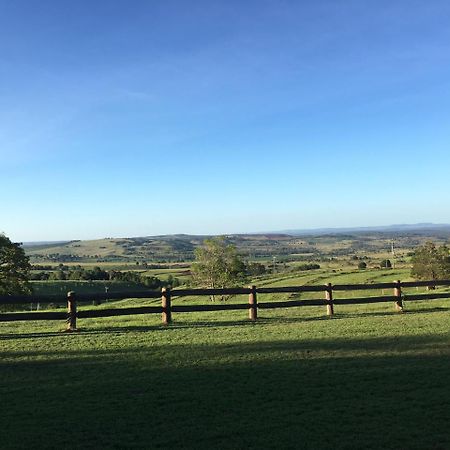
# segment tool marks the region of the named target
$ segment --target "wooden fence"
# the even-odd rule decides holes
[[[326,306],[327,315],[334,315],[334,305],[348,305],[389,302],[393,302],[395,309],[400,312],[404,311],[403,300],[414,301],[422,300],[445,299],[450,298],[450,292],[439,293],[434,290],[435,286],[450,286],[450,280],[442,280],[403,282],[399,281],[390,283],[354,284],[333,285],[329,283],[324,285],[307,285],[284,287],[260,287],[213,289],[162,289],[162,292],[151,291],[84,294],[77,295],[73,292],[69,292],[66,297],[61,295],[43,296],[20,296],[16,295],[0,296],[0,305],[4,304],[51,303],[56,304],[67,303],[67,312],[18,312],[0,313],[0,322],[9,321],[38,320],[65,320],[67,324],[67,331],[75,331],[77,319],[142,314],[161,314],[163,324],[167,325],[172,322],[172,313],[232,310],[248,310],[248,316],[251,321],[257,321],[258,310],[265,309],[284,308],[308,306]],[[147,306],[111,309],[101,309],[77,310],[77,301],[90,301],[119,300],[127,298],[161,298],[161,306]],[[213,295],[248,295],[248,303],[239,304],[222,302],[199,305],[186,304],[172,305],[172,299],[176,297],[197,296],[211,296]],[[281,294],[304,293],[307,292],[324,292],[323,299],[310,299],[263,302],[257,302],[258,294]],[[351,298],[334,298],[334,292],[346,291],[379,290],[392,289],[392,295],[374,296]],[[432,287],[429,293],[424,294],[404,295],[403,288]]]

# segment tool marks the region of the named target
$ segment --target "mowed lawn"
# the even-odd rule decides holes
[[[450,300],[407,303],[407,314],[395,314],[391,304],[340,306],[334,318],[326,318],[323,306],[260,311],[260,320],[255,324],[245,321],[246,311],[174,314],[174,324],[162,327],[158,315],[79,320],[80,332],[71,334],[61,333],[62,322],[30,322],[0,323],[0,448],[190,448],[194,449],[303,448],[450,449]]]

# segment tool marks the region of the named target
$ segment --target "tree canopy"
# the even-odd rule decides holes
[[[19,294],[25,294],[30,292],[30,287],[28,283],[30,266],[29,260],[20,244],[11,242],[11,240],[3,234],[0,234],[0,295]]]
[[[438,247],[432,242],[428,242],[425,244],[417,248],[412,258],[412,266],[411,275],[416,278],[419,279],[433,280],[450,278],[450,249],[445,245]]]
[[[194,282],[200,286],[208,288],[222,288],[240,285],[246,281],[246,266],[238,254],[236,248],[231,244],[227,244],[224,237],[219,237],[215,238],[204,240],[204,245],[195,250],[195,261],[192,265],[191,269]]]

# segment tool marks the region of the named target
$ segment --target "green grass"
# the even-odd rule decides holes
[[[80,320],[80,333],[61,334],[62,322],[21,322],[0,324],[0,420],[2,425],[0,448],[230,448],[331,448],[441,449],[450,448],[448,421],[450,358],[449,301],[412,302],[407,314],[392,313],[392,305],[384,304],[341,307],[334,318],[326,318],[322,307],[294,308],[260,312],[260,319],[255,325],[245,320],[246,311],[174,314],[174,325],[164,328],[157,315]]]
[[[104,293],[107,286],[109,292],[144,291],[148,289],[144,286],[129,282],[96,280],[92,281],[53,280],[51,281],[35,281],[31,282],[34,295],[65,295],[70,291],[74,291],[79,294]]]
[[[411,281],[410,273],[410,269],[404,269],[384,270],[376,269],[358,270],[348,268],[333,272],[327,269],[315,270],[293,273],[282,273],[271,275],[254,283],[259,287],[275,287],[305,285],[322,285],[327,283],[338,284],[359,284],[382,283],[391,283],[397,280],[406,281]],[[394,291],[391,289],[369,289],[358,291],[336,291],[333,298],[346,298],[391,295]],[[290,299],[312,299],[323,298],[324,292],[308,292],[299,294],[291,294]],[[404,294],[427,293],[426,288],[409,288],[404,290]],[[261,301],[274,301],[281,300],[279,294],[273,295],[265,295],[261,297]],[[449,288],[438,287],[438,292],[450,292]]]

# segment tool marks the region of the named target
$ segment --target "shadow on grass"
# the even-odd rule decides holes
[[[408,304],[406,300],[405,305],[405,313],[410,314],[431,314],[435,312],[437,312],[450,311],[450,307],[437,307],[429,308],[429,307],[422,309],[412,309]]]
[[[400,339],[382,338],[364,340],[350,339],[324,339],[293,341],[276,341],[214,345],[163,345],[144,348],[137,346],[118,349],[68,350],[10,353],[5,356],[18,359],[0,363],[0,392],[1,448],[53,448],[59,447],[92,448],[231,448],[371,448],[400,449],[449,448],[448,413],[450,394],[447,385],[450,374],[450,352],[447,338],[440,336],[413,336]]]
[[[0,367],[24,367],[36,364],[51,366],[57,364],[71,366],[78,363],[78,357],[85,363],[91,358],[115,359],[118,354],[122,359],[126,354],[132,360],[135,354],[139,358],[143,356],[159,362],[179,366],[193,358],[199,362],[220,359],[241,361],[242,357],[271,358],[275,360],[281,359],[326,358],[342,358],[346,357],[359,358],[369,354],[374,360],[384,354],[389,354],[396,357],[404,352],[426,355],[431,352],[439,352],[450,353],[450,348],[448,338],[438,335],[418,335],[416,336],[390,336],[374,338],[354,339],[343,337],[339,339],[309,339],[266,341],[260,340],[253,343],[231,342],[226,344],[208,343],[197,345],[187,343],[183,345],[154,341],[145,346],[129,346],[122,348],[90,348],[50,350],[3,351],[2,355],[6,362],[0,363]],[[71,335],[74,339],[81,339],[88,338],[92,335],[105,334],[112,334],[104,331],[93,331],[85,333],[75,333]],[[127,332],[119,328],[119,333]],[[37,337],[47,337],[38,333]]]
[[[54,336],[71,335],[84,334],[82,335],[93,334],[126,333],[134,332],[133,333],[157,331],[166,331],[182,329],[199,328],[244,327],[252,327],[269,323],[297,323],[314,321],[331,320],[327,316],[294,318],[279,317],[269,318],[259,318],[256,323],[248,320],[232,320],[228,321],[206,320],[184,321],[178,316],[171,325],[166,326],[161,324],[145,326],[137,325],[127,326],[129,325],[109,327],[106,323],[104,328],[99,329],[86,326],[79,327],[77,331],[72,333],[66,333],[64,329],[57,331],[39,332],[25,333],[27,332],[6,333],[0,334],[0,340],[15,339],[27,339],[46,338]],[[333,319],[340,318],[336,315]]]
[[[0,334],[0,340],[13,340],[46,338],[67,336],[88,335],[95,335],[117,333],[144,332],[158,331],[166,328],[162,326],[125,326],[121,327],[106,327],[103,329],[92,329],[81,327],[76,331],[69,333],[62,329],[59,331],[38,332],[24,333],[12,333]]]

